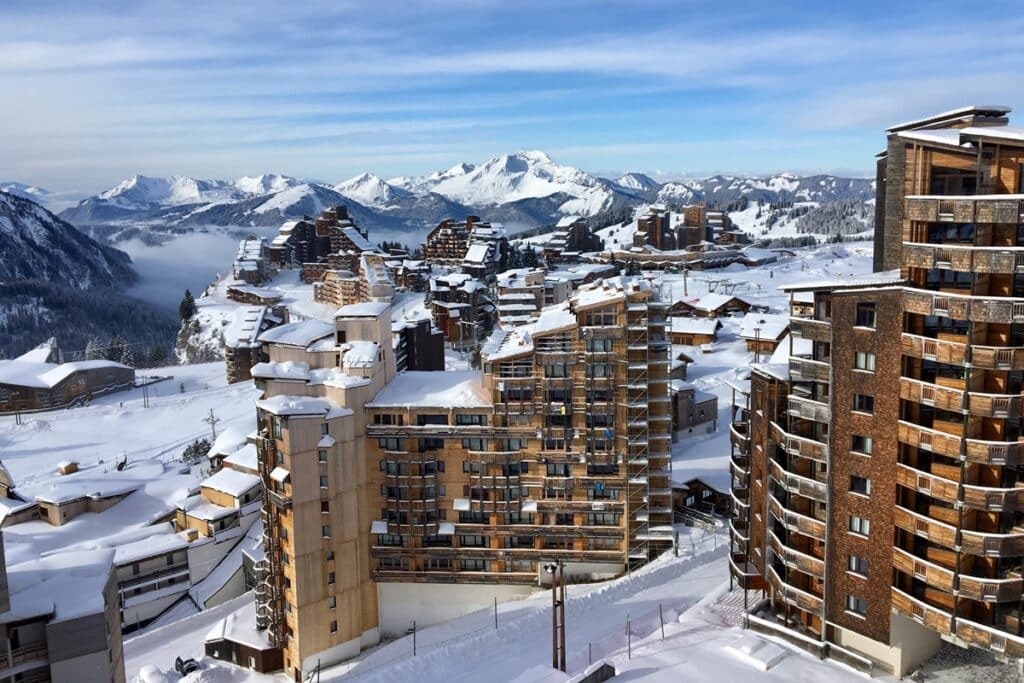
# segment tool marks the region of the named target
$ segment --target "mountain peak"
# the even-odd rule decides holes
[[[234,182],[234,186],[240,190],[247,193],[256,195],[279,192],[302,183],[299,180],[285,175],[272,173],[265,173],[258,176],[243,176]]]

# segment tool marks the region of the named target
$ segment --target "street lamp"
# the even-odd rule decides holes
[[[562,560],[555,562],[550,562],[543,565],[544,571],[551,576],[552,586],[552,667],[566,672],[565,645],[565,588],[564,565]]]

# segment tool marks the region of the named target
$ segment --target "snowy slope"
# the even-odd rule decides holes
[[[40,187],[12,181],[0,181],[0,191],[34,201],[42,205],[50,194],[47,190]]]
[[[259,176],[244,176],[234,181],[234,186],[243,192],[250,195],[259,195],[279,192],[295,186],[301,184],[301,180],[278,174],[263,174]]]
[[[398,199],[403,199],[413,196],[413,193],[394,186],[371,172],[367,172],[335,185],[331,188],[340,194],[355,200],[367,206],[378,207],[382,208],[392,204]]]

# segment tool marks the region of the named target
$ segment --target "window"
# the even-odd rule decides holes
[[[613,340],[609,338],[586,339],[586,350],[589,352],[611,352]]]
[[[272,431],[274,439],[282,439],[282,421],[279,416],[275,416],[272,420]]]
[[[402,440],[397,438],[379,438],[378,443],[379,447],[384,450],[395,451],[402,451],[403,450]]]
[[[321,510],[320,508],[321,513],[326,514],[330,513],[329,506],[329,502],[327,501],[321,501]]]
[[[484,560],[476,559],[462,559],[460,563],[462,571],[486,571],[486,564]]]
[[[333,561],[334,559],[334,551],[328,551],[326,554],[326,560],[329,561]]]
[[[462,448],[466,450],[475,451],[487,451],[487,442],[485,439],[477,438],[471,438],[469,439],[462,439]]]
[[[855,355],[855,369],[873,372],[875,371],[876,360],[875,354],[870,352],[864,352],[858,351]]]
[[[872,302],[870,303],[857,303],[856,319],[855,326],[864,327],[876,328],[876,304]]]
[[[855,476],[851,476],[850,485],[850,492],[862,495],[870,496],[871,490],[871,481],[867,478],[854,475]]]
[[[329,596],[328,601],[328,605],[329,609],[335,609],[336,607],[336,597],[334,596]]]
[[[330,571],[327,575],[327,581],[328,585],[333,585],[335,582],[335,573]]]
[[[333,633],[337,633],[338,628],[337,623],[337,621],[332,621],[330,624],[330,631],[333,635]]]
[[[544,366],[544,376],[547,378],[563,378],[568,376],[567,365],[563,363],[551,363]]]
[[[319,478],[321,488],[327,488],[328,486],[328,477],[325,475],[321,475]]]
[[[847,611],[863,616],[867,614],[867,602],[863,599],[852,596],[848,596],[846,605]]]
[[[324,449],[318,449],[318,463],[327,463],[327,451]]]
[[[328,424],[326,423],[321,423],[320,426],[320,431],[321,435],[328,435]]]
[[[850,516],[849,521],[849,529],[851,532],[865,536],[869,536],[870,526],[870,521],[858,516]]]
[[[456,425],[484,425],[486,416],[477,414],[456,414]]]
[[[325,538],[330,538],[330,526],[328,525],[322,525],[322,537]]]
[[[852,438],[851,449],[853,452],[865,455],[871,455],[873,450],[873,441],[872,437],[857,435],[853,435]]]
[[[868,563],[866,558],[854,555],[850,555],[848,558],[848,570],[853,573],[863,576],[867,576],[867,571]]]
[[[854,394],[853,409],[855,411],[867,413],[873,413],[874,397],[872,396],[861,394]]]
[[[483,547],[485,544],[485,537],[482,535],[460,535],[459,542],[460,547]]]

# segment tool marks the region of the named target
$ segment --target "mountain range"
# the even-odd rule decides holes
[[[384,179],[369,171],[334,185],[272,174],[228,180],[205,180],[182,176],[156,178],[138,175],[59,213],[61,218],[80,227],[110,224],[158,225],[182,227],[219,226],[274,226],[288,219],[317,214],[330,205],[346,204],[355,222],[372,230],[381,238],[396,232],[422,232],[445,218],[474,214],[506,224],[512,230],[550,224],[567,215],[595,216],[653,202],[677,205],[701,201],[726,206],[742,197],[772,203],[807,201],[822,203],[851,198],[870,199],[875,195],[873,180],[820,175],[802,177],[787,172],[762,178],[718,175],[703,179],[661,183],[642,173],[628,173],[616,179],[602,178],[573,167],[556,163],[542,151],[522,151],[495,157],[478,165],[464,163],[423,176],[402,176]]]

